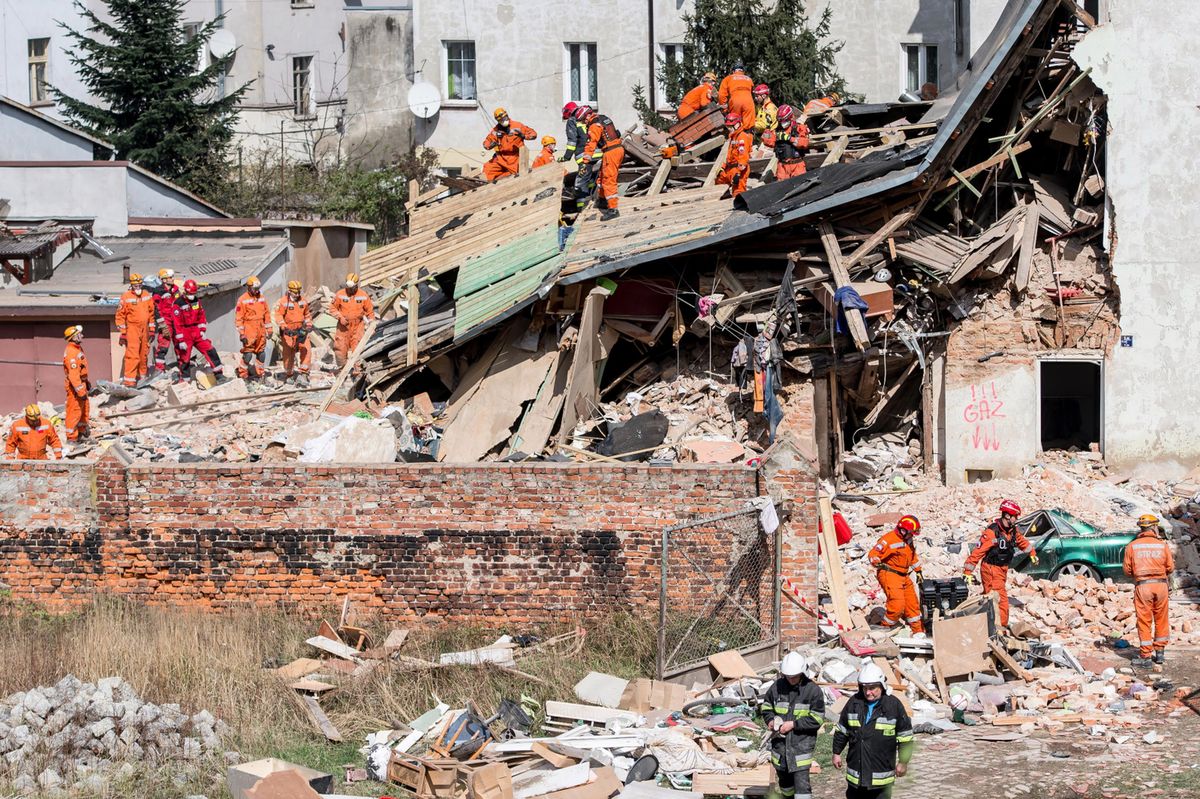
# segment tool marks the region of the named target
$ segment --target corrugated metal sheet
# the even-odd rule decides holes
[[[533,265],[554,257],[559,253],[557,227],[547,227],[504,245],[482,256],[465,263],[460,267],[455,287],[455,299],[461,298],[499,282]]]
[[[532,265],[493,284],[482,290],[456,300],[455,315],[455,340],[460,339],[480,325],[502,314],[533,295],[546,280],[560,271],[564,262],[564,257],[557,253],[552,257]]]

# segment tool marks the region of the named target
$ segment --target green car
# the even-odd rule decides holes
[[[1016,525],[1033,544],[1039,558],[1038,565],[1033,565],[1027,555],[1018,552],[1012,567],[1037,579],[1056,579],[1062,575],[1086,576],[1096,580],[1111,578],[1115,581],[1126,581],[1130,579],[1123,572],[1124,549],[1136,535],[1136,531],[1106,533],[1060,509],[1038,510],[1019,520]]]

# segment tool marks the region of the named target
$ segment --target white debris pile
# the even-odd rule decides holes
[[[68,674],[55,685],[13,694],[0,701],[0,754],[13,788],[26,794],[48,793],[74,786],[99,793],[115,778],[132,774],[134,763],[155,767],[167,763],[195,763],[208,754],[219,751],[220,741],[228,727],[205,710],[190,716],[174,704],[157,705],[141,700],[130,685],[118,677],[107,677],[92,685]]]

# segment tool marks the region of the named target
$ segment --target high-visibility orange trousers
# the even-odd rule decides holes
[[[336,329],[333,341],[333,348],[336,364],[339,369],[344,366],[349,356],[361,339],[365,331],[365,323],[360,319],[343,328],[340,324]]]
[[[1007,626],[1009,622],[1009,598],[1007,592],[1007,581],[1008,567],[994,565],[986,563],[980,563],[980,572],[982,587],[985,593],[993,591],[997,592],[1000,617],[1001,626]]]
[[[748,166],[734,165],[736,166],[726,166],[722,168],[717,177],[715,183],[721,185],[729,185],[731,197],[736,197],[745,191],[746,189],[749,170]]]
[[[127,386],[133,386],[148,373],[149,348],[150,344],[149,328],[145,326],[136,326],[131,324],[127,327],[125,335],[127,343],[125,348],[122,371],[123,375],[123,383]]]
[[[519,169],[519,155],[508,156],[496,154],[484,164],[482,170],[484,179],[490,182],[506,176],[517,176]]]
[[[81,397],[77,396],[68,381],[65,387],[66,398],[65,403],[65,428],[68,441],[77,441],[81,435],[87,435],[89,427],[90,403],[88,396]]]
[[[1165,582],[1146,583],[1135,586],[1134,603],[1136,613],[1140,655],[1144,658],[1150,658],[1154,650],[1163,650],[1169,644],[1168,587]]]
[[[747,90],[730,93],[728,113],[733,114],[739,114],[742,118],[744,127],[753,129],[757,113],[757,109],[754,103],[752,93]]]
[[[806,173],[806,164],[803,159],[799,159],[790,163],[780,162],[777,166],[775,177],[777,181],[799,176]]]
[[[888,627],[894,627],[902,621],[907,622],[913,634],[924,632],[919,600],[914,582],[910,577],[896,574],[879,568],[877,578],[887,597],[883,624]]]
[[[601,161],[598,180],[598,207],[613,209],[618,209],[618,172],[624,157],[624,147],[615,147],[604,152]]]

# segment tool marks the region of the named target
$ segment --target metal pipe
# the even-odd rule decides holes
[[[647,94],[650,112],[654,113],[657,109],[655,83],[655,66],[656,60],[654,14],[654,0],[647,0],[648,20],[648,58],[649,80]]]
[[[224,27],[222,16],[224,12],[224,0],[215,0],[216,22],[219,29]],[[226,94],[226,74],[222,70],[218,75],[218,93],[220,98],[224,98]]]

